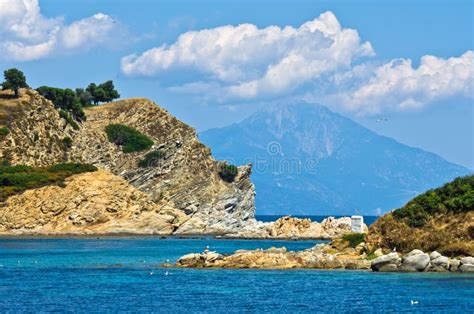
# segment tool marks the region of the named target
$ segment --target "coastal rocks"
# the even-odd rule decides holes
[[[306,268],[321,269],[370,269],[370,261],[363,258],[354,251],[342,254],[338,253],[328,253],[333,249],[328,245],[319,245],[303,251],[289,251],[285,248],[271,248],[264,250],[260,249],[254,250],[238,250],[229,255],[222,255],[218,253],[210,251],[206,251],[202,253],[196,253],[188,254],[178,259],[176,263],[176,267],[199,268],[229,268],[276,269]]]
[[[28,190],[21,194],[9,197],[1,207],[0,216],[0,234],[115,234],[120,233],[143,234],[170,234],[188,218],[181,211],[165,206],[159,206],[152,201],[148,195],[136,189],[121,178],[103,170],[99,170],[94,172],[79,174],[66,179],[64,187],[54,186],[48,186],[32,190]]]
[[[311,221],[310,219],[301,219],[288,216],[285,216],[273,222],[249,222],[243,229],[236,233],[224,235],[225,237],[232,238],[276,239],[332,239],[351,232],[351,219],[348,217],[337,218],[331,217],[326,218],[320,223]],[[365,230],[367,230],[366,224],[364,226]]]
[[[460,260],[456,259],[451,259],[435,251],[430,254],[429,255],[420,250],[415,249],[405,255],[401,259],[396,252],[381,256],[373,260],[371,264],[371,269],[375,271],[386,272],[392,271],[409,272],[448,272],[446,271],[453,272],[474,272],[474,257],[465,257]]]
[[[383,255],[377,258],[371,262],[371,269],[375,271],[385,272],[396,271],[397,271],[401,264],[401,259],[398,254],[399,253],[393,252],[392,253],[385,255]]]
[[[463,257],[460,262],[459,271],[464,272],[474,272],[474,257]]]
[[[426,254],[420,250],[414,250],[402,257],[402,263],[400,269],[402,271],[423,271],[427,268],[430,263],[430,255]]]

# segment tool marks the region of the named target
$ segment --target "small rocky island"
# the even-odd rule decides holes
[[[372,224],[366,233],[347,233],[340,235],[334,235],[332,243],[326,244],[319,244],[307,250],[292,252],[283,247],[264,250],[240,250],[228,255],[210,251],[187,254],[176,261],[176,267],[209,268],[240,268],[285,269],[291,268],[330,269],[363,269],[384,272],[474,272],[474,193],[474,176],[467,176],[450,182],[439,188],[428,191],[414,198],[403,207],[385,215]]]

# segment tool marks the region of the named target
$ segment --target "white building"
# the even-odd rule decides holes
[[[351,216],[351,228],[352,232],[359,233],[363,233],[363,224],[364,224],[363,220],[363,216],[359,216],[355,215],[353,216]]]

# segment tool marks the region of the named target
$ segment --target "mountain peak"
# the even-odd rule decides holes
[[[200,138],[211,147],[215,156],[237,164],[252,162],[254,167],[253,179],[256,185],[257,197],[257,211],[262,214],[290,213],[295,214],[377,214],[399,207],[412,197],[426,189],[436,187],[458,176],[469,174],[469,169],[448,162],[435,154],[401,144],[392,139],[377,134],[353,121],[319,104],[284,102],[257,112],[241,122],[230,126],[201,133]]]

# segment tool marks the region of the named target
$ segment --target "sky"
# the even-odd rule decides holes
[[[223,1],[67,0],[0,0],[0,71],[14,66],[24,71],[31,86],[84,87],[91,82],[113,80],[122,97],[148,97],[200,131],[238,122],[260,108],[278,103],[297,100],[322,104],[356,121],[380,134],[391,137],[405,144],[431,151],[450,161],[474,169],[474,28],[473,24],[474,6],[472,1],[313,1]]]

